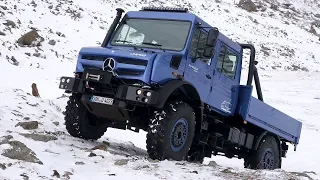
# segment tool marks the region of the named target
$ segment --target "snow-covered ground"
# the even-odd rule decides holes
[[[1,0],[0,5],[0,74],[2,82],[0,86],[0,154],[5,154],[0,157],[0,179],[21,179],[26,176],[32,179],[50,179],[54,178],[69,179],[104,179],[108,178],[121,179],[191,179],[298,179],[320,179],[320,158],[317,154],[319,145],[316,140],[320,135],[318,118],[320,114],[320,42],[317,33],[319,33],[320,7],[317,1],[295,0],[291,6],[283,5],[284,1],[266,0],[261,2],[257,12],[249,12],[236,6],[232,0],[206,0],[152,1],[146,0],[135,3],[129,0],[93,0],[89,1],[51,0]],[[73,138],[67,134],[63,124],[63,113],[67,98],[60,98],[64,92],[58,89],[59,76],[71,75],[75,68],[77,53],[82,46],[95,46],[101,43],[109,26],[115,15],[115,8],[121,7],[127,10],[136,10],[150,3],[152,5],[179,5],[189,7],[191,11],[199,15],[236,41],[243,43],[253,43],[257,49],[257,58],[265,102],[304,122],[300,143],[295,153],[291,145],[288,157],[283,160],[283,170],[270,171],[252,171],[244,169],[242,160],[213,157],[205,160],[204,165],[178,163],[170,161],[154,162],[146,159],[145,142],[145,132],[138,133],[111,129],[96,143]],[[34,27],[43,39],[40,46],[30,47],[20,47],[16,41]],[[36,98],[30,95],[32,82],[37,84],[41,98]],[[312,26],[316,32],[309,32]],[[217,166],[212,162],[208,165],[209,161],[216,161]],[[25,131],[21,126],[31,129]],[[8,157],[20,158],[20,161]],[[91,150],[94,146],[98,150]],[[28,122],[27,126],[22,122]]]

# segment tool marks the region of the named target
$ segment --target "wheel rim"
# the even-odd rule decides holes
[[[264,155],[262,161],[264,168],[265,169],[274,169],[274,155],[271,149],[269,148],[265,150]]]
[[[185,143],[188,135],[188,125],[187,121],[183,118],[182,118],[177,121],[176,122],[173,127],[171,132],[170,141],[170,146],[172,150],[176,152],[180,150],[181,150]]]

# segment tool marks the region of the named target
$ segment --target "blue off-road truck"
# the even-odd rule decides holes
[[[229,158],[235,157],[244,159],[244,167],[255,169],[270,169],[281,168],[281,159],[287,155],[288,143],[293,144],[295,150],[300,138],[302,123],[263,102],[263,98],[256,66],[254,45],[242,44],[233,41],[197,16],[191,13],[185,8],[144,7],[140,10],[127,12],[122,18],[124,10],[118,7],[116,16],[107,33],[101,47],[85,47],[80,50],[74,77],[61,77],[59,88],[71,94],[67,103],[65,114],[66,129],[72,136],[88,140],[97,140],[104,134],[108,127],[120,129],[128,129],[138,132],[142,130],[147,131],[146,144],[147,151],[150,158],[161,160],[165,159],[180,160],[202,163],[204,158],[214,155],[223,155]],[[248,77],[246,85],[240,85],[243,53],[247,49],[250,53]],[[254,79],[258,99],[252,96],[253,87],[252,83]]]

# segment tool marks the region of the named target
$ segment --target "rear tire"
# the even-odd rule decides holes
[[[151,120],[148,130],[146,144],[147,142],[147,151],[150,158],[159,160],[170,159],[179,161],[187,159],[187,155],[192,143],[194,135],[195,129],[195,115],[192,107],[185,103],[180,101],[175,101],[171,103],[166,103],[163,109],[159,111],[155,111]]]
[[[65,114],[65,122],[66,128],[68,132],[71,136],[81,138],[87,140],[96,140],[102,137],[105,132],[107,129],[107,123],[102,121],[96,116],[92,114],[88,111],[80,100],[81,96],[82,95],[72,94],[69,98],[68,102],[67,103]]]
[[[261,141],[259,144],[257,151],[252,154],[248,155],[248,156],[244,161],[244,166],[245,168],[256,169],[267,169],[271,170],[281,168],[281,162],[278,143],[277,142],[275,138],[271,136],[265,136]]]

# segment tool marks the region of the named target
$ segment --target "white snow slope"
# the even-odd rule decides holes
[[[199,0],[159,1],[144,0],[140,2],[125,0],[79,0],[75,1],[67,0],[0,0],[0,75],[1,79],[0,92],[0,155],[0,179],[73,179],[77,180],[96,179],[291,179],[320,179],[320,157],[317,153],[320,146],[316,139],[320,136],[318,118],[320,114],[320,44],[317,23],[320,19],[320,2],[309,0],[295,0],[287,9],[284,0],[266,0],[256,3],[261,5],[257,12],[249,12],[236,6],[232,0]],[[244,169],[242,160],[217,157],[206,159],[203,165],[169,161],[155,162],[147,159],[145,147],[145,132],[136,133],[122,130],[109,129],[98,142],[90,142],[71,137],[66,131],[63,122],[63,113],[68,98],[62,97],[63,91],[58,89],[59,76],[72,74],[75,68],[78,50],[83,46],[95,46],[101,43],[115,14],[115,8],[121,7],[127,10],[137,10],[149,4],[160,6],[178,5],[187,7],[231,38],[242,43],[253,43],[256,47],[258,64],[265,101],[271,105],[303,122],[302,138],[295,153],[291,144],[287,158],[283,159],[283,170],[267,171],[255,171]],[[16,42],[23,34],[31,30],[34,27],[44,39],[39,47],[21,47]],[[16,123],[29,122],[39,126],[34,130],[25,130]],[[41,98],[30,96],[32,82],[37,84]],[[309,32],[312,25],[316,33]],[[208,165],[209,161],[216,161],[217,166],[212,162]],[[8,158],[12,155],[17,159]]]

